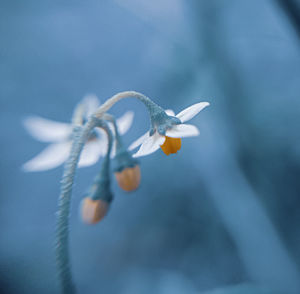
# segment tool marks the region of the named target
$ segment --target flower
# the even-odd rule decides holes
[[[208,106],[209,106],[209,102],[201,102],[193,105],[185,109],[179,113],[175,116],[174,112],[171,110],[167,110],[163,113],[159,113],[159,118],[152,118],[152,127],[151,131],[146,133],[134,142],[129,146],[129,150],[132,150],[141,145],[140,149],[132,157],[138,157],[147,155],[152,153],[156,151],[160,147],[166,155],[177,152],[181,147],[181,138],[186,137],[195,136],[199,135],[199,131],[196,126],[188,124],[183,123],[191,119],[203,109]]]
[[[84,223],[89,224],[95,224],[104,218],[104,217],[107,213],[109,207],[109,203],[102,199],[95,199],[97,200],[87,197],[82,200],[81,205],[81,217]]]
[[[128,167],[124,169],[121,171],[116,171],[115,174],[118,184],[122,189],[128,192],[132,191],[137,189],[140,183],[141,175],[140,169],[139,165],[135,165],[134,167]]]
[[[23,165],[23,171],[42,171],[51,169],[56,167],[63,163],[68,157],[72,143],[72,124],[58,122],[50,120],[37,116],[30,116],[23,121],[24,126],[32,137],[42,142],[51,143],[43,151]],[[78,165],[80,167],[90,166],[96,163],[100,156],[105,156],[107,149],[107,138],[102,129],[96,128],[91,134],[81,154]],[[99,104],[98,98],[94,95],[87,95],[82,102],[85,110],[84,119],[86,119],[98,108]],[[134,114],[130,110],[116,121],[120,135],[122,135],[128,131],[132,123]]]
[[[113,170],[119,187],[128,192],[132,191],[137,189],[140,183],[141,175],[139,164],[138,160],[132,157],[131,153],[123,147],[123,145],[120,140],[117,145],[118,145],[115,156],[113,161],[114,165],[114,169]]]

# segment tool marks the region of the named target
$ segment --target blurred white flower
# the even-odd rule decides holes
[[[50,143],[43,151],[23,165],[23,170],[28,172],[49,170],[58,166],[65,162],[69,155],[72,143],[72,131],[73,127],[71,123],[64,123],[53,121],[36,116],[29,116],[23,122],[24,126],[32,137],[33,137],[39,141]],[[96,163],[100,157],[105,155],[107,150],[107,137],[103,130],[99,128],[95,128],[87,142],[81,154],[78,166],[83,167],[92,165]],[[130,110],[123,115],[123,116],[116,120],[116,122],[120,135],[122,135],[128,131],[132,123],[134,114]],[[94,95],[88,95],[83,100],[85,115],[84,119],[87,119],[100,105],[98,98]]]
[[[160,134],[156,129],[155,133],[151,136],[149,131],[134,142],[129,146],[129,150],[132,150],[141,145],[141,146],[137,153],[134,154],[133,157],[138,157],[147,155],[152,153],[156,151],[160,147],[166,155],[177,152],[181,147],[181,138],[185,137],[196,136],[200,133],[196,126],[188,124],[183,123],[191,119],[207,106],[209,106],[209,102],[201,102],[193,105],[185,109],[179,113],[175,116],[174,112],[171,110],[167,110],[165,111],[168,116],[175,117],[179,119],[181,123],[179,124],[174,124],[166,130],[165,135]]]

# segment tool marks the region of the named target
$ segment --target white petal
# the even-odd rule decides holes
[[[182,123],[187,121],[191,119],[203,109],[208,106],[209,106],[209,103],[207,102],[199,102],[201,103],[197,103],[185,109],[176,115],[176,117],[180,119]]]
[[[133,157],[137,157],[144,156],[150,154],[154,152],[163,144],[165,140],[165,136],[161,136],[157,131],[154,135],[148,137],[142,144],[140,148],[137,153],[134,154]]]
[[[23,124],[24,126],[30,134],[32,136],[36,139],[43,142],[53,142],[62,141],[68,139],[72,132],[72,127],[70,124],[53,121],[36,116],[30,116],[23,120]]]
[[[82,103],[84,104],[86,117],[88,117],[94,113],[100,105],[100,102],[96,95],[92,94],[87,94],[83,99]]]
[[[126,133],[130,127],[131,127],[134,115],[134,112],[130,111],[127,111],[123,116],[116,120],[116,122],[118,129],[120,135],[122,135]]]
[[[106,132],[101,128],[98,128],[98,127],[93,130],[97,133],[97,139],[99,146],[99,147],[102,151],[101,150],[100,156],[105,156],[107,152],[108,144],[108,140]],[[116,143],[114,139],[113,141],[112,148],[110,157],[112,158],[115,156],[116,152]],[[110,123],[109,122],[109,126],[114,136],[114,129],[112,124]]]
[[[175,116],[175,114],[173,110],[169,109],[167,109],[166,111],[165,109],[166,114],[170,116]]]
[[[107,135],[103,128],[96,127],[94,130],[95,131],[97,136],[100,141],[102,141],[102,140],[107,138]],[[112,124],[109,123],[110,128],[111,126],[111,130],[113,133],[113,128]]]
[[[184,124],[174,125],[170,130],[167,130],[166,135],[166,136],[175,138],[188,137],[192,136],[196,136],[200,134],[199,130],[194,125]]]
[[[71,143],[69,142],[62,142],[64,143],[59,143],[51,144],[35,157],[24,164],[23,167],[24,171],[42,171],[51,169],[56,167],[63,163],[68,157],[71,147]]]
[[[78,167],[84,167],[92,165],[96,163],[101,155],[105,154],[105,153],[107,149],[107,141],[103,138],[101,138],[101,141],[96,139],[89,141],[85,144],[84,148],[80,156]]]
[[[141,145],[149,136],[149,131],[140,137],[129,146],[128,150],[130,150],[130,151]]]

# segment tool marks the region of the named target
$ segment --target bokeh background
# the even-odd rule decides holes
[[[192,120],[201,130],[200,137],[184,139],[182,148],[177,155],[165,156],[161,150],[141,159],[142,183],[136,192],[127,195],[113,182],[115,199],[108,216],[96,226],[86,226],[78,218],[78,209],[81,199],[102,164],[78,170],[73,196],[71,222],[71,254],[74,277],[79,293],[160,293],[300,293],[300,66],[300,39],[299,2],[295,0],[244,1],[234,0],[187,1],[177,0],[51,1],[0,1],[0,126],[1,130],[0,201],[0,293],[58,293],[54,252],[55,217],[62,167],[39,173],[23,173],[21,165],[47,146],[32,139],[22,126],[22,119],[31,114],[63,122],[69,121],[75,104],[87,93],[94,93],[103,101],[119,91],[132,90],[143,92],[165,108],[171,108],[176,112],[198,101],[209,101],[211,105]],[[147,130],[149,123],[147,111],[141,103],[128,98],[114,107],[111,112],[117,116],[132,108],[135,113],[134,125],[123,139],[128,145]]]

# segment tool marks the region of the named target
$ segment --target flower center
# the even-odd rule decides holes
[[[163,145],[160,146],[163,151],[166,155],[169,155],[173,153],[177,153],[178,149],[179,151],[181,147],[181,139],[179,138],[173,138],[166,136],[166,139]]]

